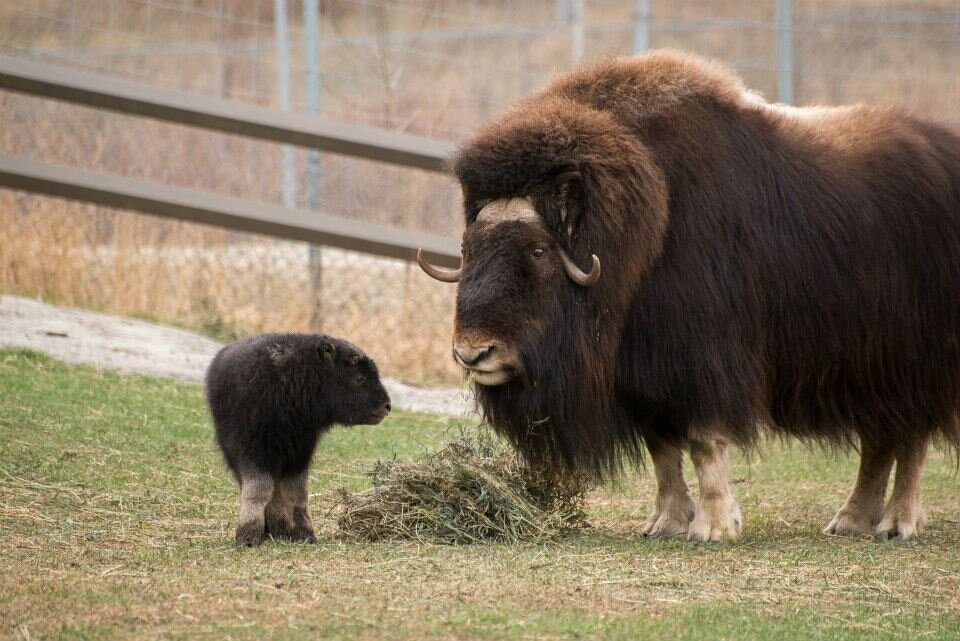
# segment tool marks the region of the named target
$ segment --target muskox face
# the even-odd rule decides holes
[[[595,256],[591,274],[585,274],[571,260],[552,234],[528,197],[497,198],[486,204],[464,233],[461,268],[454,271],[439,270],[419,260],[427,274],[448,282],[459,281],[453,342],[453,358],[472,375],[476,383],[489,386],[502,385],[516,378],[522,371],[522,347],[538,344],[545,327],[543,320],[561,300],[560,291],[564,287],[592,285],[600,275],[599,261]]]
[[[351,346],[341,346],[339,350],[333,351],[333,347],[328,343],[322,349],[328,363],[335,363],[337,373],[338,387],[334,400],[336,421],[345,425],[376,425],[383,421],[389,413],[391,408],[390,398],[380,379],[378,370],[373,360]]]

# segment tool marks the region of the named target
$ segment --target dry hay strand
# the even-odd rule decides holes
[[[587,487],[578,479],[526,464],[515,452],[496,440],[486,429],[471,432],[462,431],[458,438],[416,461],[391,460],[377,462],[364,472],[372,481],[372,488],[354,494],[341,488],[339,528],[348,537],[371,541],[398,539],[451,544],[465,544],[487,542],[542,542],[574,529],[588,526],[583,508]]]

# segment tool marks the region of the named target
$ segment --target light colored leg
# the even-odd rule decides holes
[[[738,538],[742,522],[741,511],[733,496],[728,471],[729,445],[718,437],[691,441],[691,457],[694,463],[699,483],[699,497],[694,516],[689,528],[688,539],[694,541],[720,541],[725,539],[734,540]]]
[[[882,518],[876,529],[876,537],[881,540],[892,539],[907,540],[920,531],[925,521],[925,514],[920,502],[921,479],[927,453],[929,439],[925,437],[902,445],[896,449],[896,474],[893,491]]]
[[[283,491],[290,509],[290,516],[292,524],[290,535],[292,539],[298,541],[315,542],[314,530],[310,514],[308,500],[309,496],[308,487],[308,472],[304,470],[302,474],[281,480]]]
[[[641,530],[644,536],[659,537],[686,535],[690,523],[693,518],[695,505],[689,495],[687,486],[683,476],[683,451],[674,445],[651,443],[649,447],[657,481],[657,494],[653,513],[643,526]]]
[[[236,532],[236,544],[251,547],[255,547],[261,544],[265,536],[265,509],[272,497],[274,490],[274,483],[271,475],[257,471],[243,471],[241,475],[241,501],[239,522]]]
[[[872,534],[882,516],[884,499],[894,458],[893,448],[872,444],[861,439],[861,458],[855,487],[845,503],[822,532],[826,534],[847,535],[857,535]]]

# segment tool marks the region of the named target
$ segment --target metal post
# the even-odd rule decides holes
[[[585,45],[584,8],[584,4],[585,0],[571,0],[570,8],[572,28],[572,60],[574,65],[579,64],[582,60],[584,55]]]
[[[645,51],[650,48],[650,36],[651,6],[650,0],[634,0],[634,6],[632,16],[632,53],[637,54]]]
[[[274,0],[274,20],[276,47],[279,102],[281,111],[290,112],[290,77],[289,46],[287,30],[287,21],[286,0]],[[283,203],[287,207],[295,206],[295,193],[296,189],[293,162],[293,149],[288,145],[284,145],[281,150]]]
[[[306,113],[311,116],[318,115],[320,107],[319,59],[319,0],[303,0],[305,91]],[[311,329],[319,330],[322,319],[322,262],[321,247],[311,244],[309,251],[309,266],[311,278],[312,310],[310,323]],[[306,186],[307,209],[315,211],[319,210],[321,185],[320,152],[314,148],[307,153]]]
[[[792,4],[792,0],[776,0],[776,6],[775,17],[777,33],[778,71],[778,99],[782,104],[794,104],[794,80]]]

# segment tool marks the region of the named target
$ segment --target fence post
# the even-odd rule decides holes
[[[650,48],[650,32],[651,10],[650,0],[635,0],[632,16],[632,54],[638,54]]]
[[[794,72],[793,49],[793,27],[792,0],[775,0],[776,4],[775,16],[777,35],[778,101],[785,104],[794,104]]]
[[[320,109],[319,52],[320,27],[319,22],[319,0],[303,0],[305,97],[307,114],[313,116],[318,114]],[[319,330],[322,323],[322,251],[319,245],[311,245],[309,249],[309,265],[311,281],[312,307],[310,325],[312,330]],[[312,149],[307,152],[306,181],[306,205],[309,210],[316,211],[320,209],[321,178],[320,155],[318,150]]]
[[[290,71],[286,0],[274,0],[274,21],[276,48],[279,103],[281,111],[290,112]],[[295,183],[293,163],[293,149],[288,145],[283,145],[281,152],[283,204],[287,207],[295,207]]]
[[[572,61],[574,65],[579,64],[583,59],[585,48],[584,4],[586,0],[571,0],[570,11],[572,30]]]

